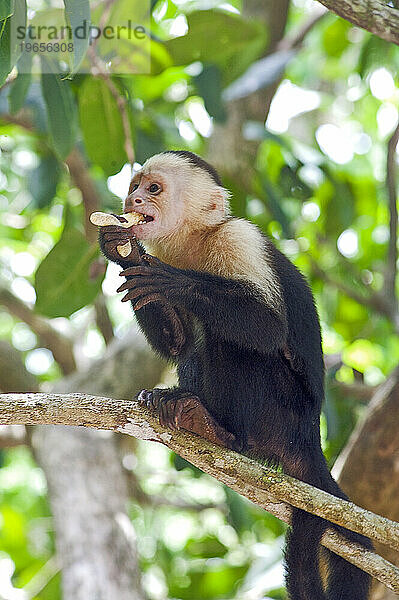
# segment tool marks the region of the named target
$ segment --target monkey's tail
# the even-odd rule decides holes
[[[368,538],[298,509],[294,508],[292,515],[292,525],[287,537],[285,556],[287,575],[287,589],[290,600],[367,600],[369,594],[370,576],[341,557],[328,550],[323,551],[323,558],[326,568],[325,587],[322,581],[320,566],[320,544],[324,531],[330,526],[350,541],[357,543],[368,549],[372,549],[372,543]],[[323,457],[308,473],[312,473],[311,477],[303,477],[303,472],[301,479],[342,499],[348,499],[331,476]]]

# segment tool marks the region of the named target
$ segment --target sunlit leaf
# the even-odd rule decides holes
[[[46,101],[48,124],[54,148],[61,159],[65,158],[71,150],[75,142],[76,136],[77,125],[75,101],[71,88],[71,83],[66,80],[62,80],[61,75],[55,72],[51,73],[42,73],[41,80],[43,96]],[[51,67],[53,71],[56,71],[56,66],[49,61],[46,61],[47,67]]]
[[[195,61],[199,61],[216,64],[222,68],[224,84],[228,83],[233,80],[245,70],[260,54],[266,44],[266,34],[264,26],[260,23],[255,21],[247,21],[237,15],[214,10],[212,11],[203,10],[189,14],[187,18],[189,29],[188,34],[165,42],[166,47],[170,53],[176,64],[188,64]]]
[[[32,78],[31,71],[32,61],[33,55],[25,51],[21,55],[17,63],[18,71],[18,75],[11,87],[8,98],[11,113],[16,113],[23,107],[28,93]]]
[[[57,186],[61,172],[59,163],[56,157],[52,154],[42,158],[39,165],[31,172],[28,182],[29,189],[33,197],[33,202],[35,207],[40,209],[50,204],[56,194]]]
[[[351,24],[343,19],[338,18],[334,18],[334,20],[324,29],[322,39],[324,49],[329,56],[337,57],[341,56],[345,49],[349,46],[350,42],[348,36],[348,32],[352,26]]]
[[[72,226],[66,225],[60,240],[52,249],[39,266],[36,273],[35,282],[37,297],[35,308],[39,313],[51,318],[63,316],[67,317],[84,306],[92,303],[99,292],[103,275],[91,282],[89,275],[89,268],[94,258],[99,253],[97,244],[91,245],[87,242],[84,234]]]
[[[76,73],[87,51],[89,43],[90,7],[89,0],[64,0],[66,18],[72,30],[74,48],[73,53],[73,69],[72,73]],[[81,34],[85,31],[85,35]]]
[[[26,17],[27,13],[26,0],[14,0],[14,9],[12,13],[8,18],[0,20],[0,85],[2,85],[15,64],[22,50],[22,43],[17,34],[18,27],[26,27]],[[5,12],[9,12],[8,8]]]
[[[227,113],[222,101],[222,74],[220,69],[214,65],[205,65],[201,73],[194,80],[199,93],[202,97],[204,101],[205,107],[210,116],[214,117],[217,122],[225,122],[227,117]]]
[[[101,166],[107,176],[117,173],[127,161],[124,145],[125,136],[120,109],[107,84],[102,80],[91,77],[87,77],[79,90],[79,106],[80,122],[87,152],[92,162]]]

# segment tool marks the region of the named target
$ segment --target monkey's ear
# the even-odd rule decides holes
[[[221,187],[212,193],[210,198],[209,207],[212,210],[216,210],[222,212],[228,211],[229,207],[229,202],[228,202],[230,194],[229,191]]]

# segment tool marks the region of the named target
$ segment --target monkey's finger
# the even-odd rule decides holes
[[[159,266],[163,265],[162,261],[155,257],[146,253],[142,255],[142,260],[152,266]]]
[[[129,240],[129,236],[127,235],[125,231],[122,232],[118,231],[116,232],[112,232],[106,233],[102,235],[102,240],[106,242],[115,241],[119,241],[124,242]]]
[[[137,278],[132,278],[123,283],[116,291],[118,292],[122,292],[126,290],[136,288],[155,287],[159,288],[160,286],[158,281],[153,278],[143,278],[135,279]]]
[[[139,310],[148,304],[156,302],[164,303],[166,301],[165,297],[158,293],[154,293],[154,294],[144,297],[137,302],[133,307],[134,312],[135,311]]]
[[[130,300],[136,300],[136,299],[141,297],[142,296],[147,296],[158,292],[159,294],[159,289],[155,287],[151,286],[152,287],[142,287],[136,288],[130,291],[126,294],[122,300],[122,302],[126,302]]]
[[[129,267],[120,272],[119,275],[127,277],[132,276],[141,276],[139,277],[147,276],[166,277],[164,278],[174,279],[175,275],[166,269],[162,267],[151,267],[144,265],[137,265],[135,266]]]
[[[160,278],[152,276],[141,276],[137,278],[135,276],[131,277],[117,289],[117,292],[121,292],[130,289],[138,287],[144,287],[153,286],[158,288],[163,287],[171,287],[170,279],[164,278]]]
[[[153,274],[153,270],[149,267],[141,265],[137,265],[137,266],[130,267],[126,269],[125,269],[118,274],[121,276],[128,276],[145,275],[149,275]]]

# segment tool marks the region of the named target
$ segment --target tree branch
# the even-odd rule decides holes
[[[287,521],[288,513],[283,501],[348,528],[370,536],[395,548],[399,548],[399,524],[365,510],[351,503],[334,497],[305,483],[263,466],[256,462],[236,453],[214,445],[203,439],[186,432],[172,432],[160,426],[153,413],[134,402],[81,394],[11,394],[0,396],[0,422],[7,424],[47,424],[76,425],[101,429],[113,430],[146,440],[161,442],[192,463],[265,509]],[[389,587],[399,592],[399,570],[380,557],[354,544],[349,543],[333,531],[322,538],[324,545],[375,576]]]
[[[395,332],[399,333],[399,322],[393,318],[392,309],[385,296],[376,292],[360,293],[351,287],[339,280],[335,279],[319,266],[313,258],[309,257],[310,265],[314,275],[319,278],[327,284],[330,285],[357,302],[361,305],[366,306],[388,319],[393,321],[392,322]]]
[[[26,304],[4,287],[0,287],[0,304],[7,308],[8,312],[27,324],[39,338],[42,344],[52,352],[55,360],[60,365],[61,369],[65,375],[69,374],[76,370],[76,366],[73,351],[73,346],[70,340],[54,329],[48,321],[38,315]]]
[[[85,218],[84,224],[86,237],[89,242],[93,243],[97,241],[97,228],[92,225],[89,218],[92,213],[98,210],[100,205],[99,200],[99,194],[91,177],[84,159],[79,150],[74,148],[68,156],[65,161],[68,167],[72,180],[81,193],[84,208]]]
[[[370,32],[387,41],[399,45],[399,11],[380,0],[319,0],[319,2],[332,11],[350,22],[354,25]]]
[[[103,337],[107,346],[114,338],[114,334],[112,322],[108,311],[104,295],[100,294],[95,301],[94,305],[96,318],[96,324]]]
[[[362,403],[367,404],[370,400],[375,392],[377,386],[370,386],[360,383],[354,383],[348,384],[334,379],[330,384],[331,388],[336,389],[346,396],[351,396],[355,398]]]

